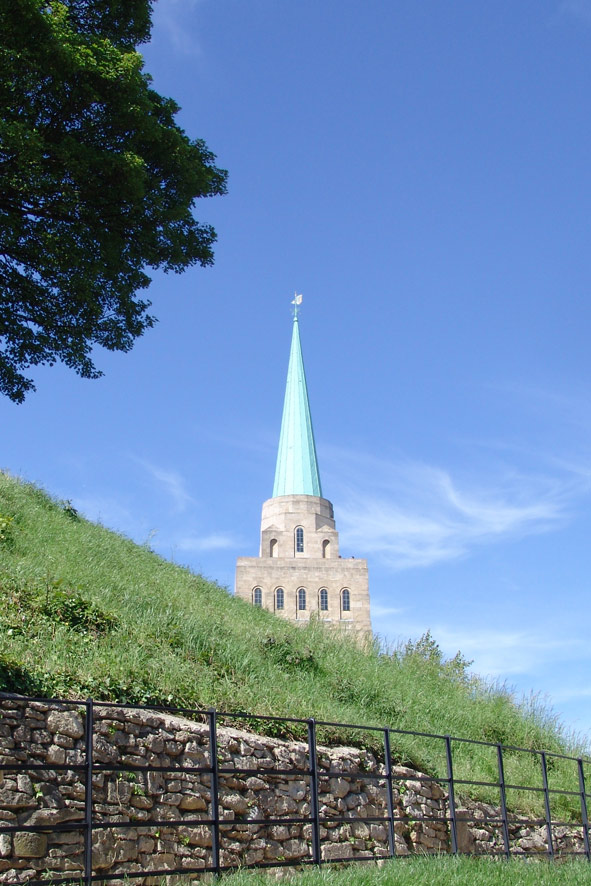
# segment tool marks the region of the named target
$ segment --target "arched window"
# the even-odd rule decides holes
[[[276,540],[275,538],[270,540],[270,558],[277,557],[277,538]]]
[[[330,542],[328,539],[324,539],[322,543],[322,557],[325,558],[329,558],[330,556]]]
[[[319,592],[319,607],[320,611],[328,611],[328,592],[326,588],[322,588]]]
[[[253,591],[253,604],[258,607],[262,607],[262,590],[260,587],[256,587]]]
[[[343,589],[341,593],[341,607],[343,612],[350,612],[350,591],[347,589]]]
[[[306,590],[303,588],[298,588],[298,610],[303,611],[301,610],[306,610]]]
[[[297,527],[295,533],[296,553],[304,553],[304,531],[302,527]]]
[[[275,606],[276,610],[284,610],[284,588],[277,588],[275,592]]]

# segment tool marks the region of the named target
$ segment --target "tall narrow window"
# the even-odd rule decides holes
[[[319,609],[322,611],[328,611],[328,593],[327,589],[323,588],[319,591]]]
[[[297,527],[295,535],[296,545],[296,553],[304,553],[304,531],[302,527]]]
[[[255,606],[260,607],[262,606],[262,590],[259,586],[253,590],[253,602]]]
[[[298,610],[306,610],[306,590],[303,588],[298,588]]]
[[[347,589],[343,589],[341,594],[342,604],[342,612],[350,612],[350,591]]]
[[[328,539],[324,539],[322,543],[322,557],[325,558],[329,558],[330,556],[330,542]]]
[[[277,588],[275,592],[275,606],[276,610],[284,610],[284,588]]]
[[[276,540],[275,538],[270,540],[270,557],[272,558],[277,556],[277,538]]]

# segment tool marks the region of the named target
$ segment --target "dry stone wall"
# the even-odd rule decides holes
[[[96,874],[122,875],[180,869],[189,874],[212,866],[212,799],[209,773],[189,771],[211,765],[207,724],[147,710],[95,706],[94,735],[93,816],[98,827],[93,832],[93,867]],[[85,760],[85,710],[69,706],[0,698],[0,764],[50,764],[49,770],[0,771],[0,827],[16,829],[0,834],[0,883],[17,883],[60,875],[73,877],[83,872],[83,829],[67,830],[83,820],[85,804],[84,771],[67,767],[83,767]],[[311,807],[307,746],[228,728],[218,728],[218,764],[232,771],[219,775],[220,859],[223,866],[302,862],[312,857],[312,824],[293,820],[309,818]],[[388,857],[389,853],[387,822],[388,806],[383,763],[363,749],[318,747],[318,774],[321,848],[324,860]],[[440,784],[415,770],[399,766],[392,769],[396,854],[450,851],[448,798]],[[502,849],[501,827],[487,824],[485,818],[499,818],[499,811],[473,802],[458,813],[477,822],[459,822],[460,850],[481,852]],[[547,851],[545,830],[510,825],[513,851]],[[557,848],[579,851],[584,843],[581,830],[562,828]],[[149,773],[114,771],[107,767],[149,766],[163,770]],[[160,882],[160,877],[146,875],[133,880],[150,886]],[[43,829],[36,832],[19,831],[18,827],[36,826]],[[331,821],[345,815],[352,821]]]

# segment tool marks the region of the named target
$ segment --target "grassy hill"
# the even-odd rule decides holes
[[[585,861],[569,861],[558,864],[539,860],[533,864],[517,859],[499,864],[497,859],[421,856],[412,858],[399,858],[380,867],[361,865],[347,867],[343,869],[325,868],[321,871],[311,870],[296,873],[292,872],[286,882],[291,886],[468,886],[554,886],[580,886],[591,883],[591,866]],[[220,882],[223,886],[268,886],[271,882],[268,872],[242,871],[237,873],[223,876]]]
[[[446,662],[430,637],[388,654],[373,644],[362,650],[346,637],[330,633],[317,623],[298,628],[232,597],[224,588],[163,559],[124,537],[80,517],[67,502],[57,502],[40,489],[0,473],[0,689],[28,694],[200,707],[365,724],[453,735],[532,748],[568,752],[575,750],[553,716],[539,706],[518,704],[510,694],[468,675],[461,656]],[[393,746],[398,760],[443,775],[443,743],[399,735]],[[455,746],[455,776],[496,781],[496,757],[490,749],[468,744]],[[507,779],[539,785],[540,777],[529,759],[516,753],[506,760]],[[367,735],[334,728],[318,736],[324,742],[369,743]],[[557,764],[554,776],[563,788],[575,784],[575,774]],[[293,729],[273,727],[283,734],[295,734]],[[252,720],[251,729],[262,725]]]

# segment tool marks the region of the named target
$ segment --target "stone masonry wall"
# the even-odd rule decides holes
[[[177,768],[210,766],[208,725],[148,710],[96,707],[93,745],[95,764],[172,767],[171,771],[146,773],[99,771],[93,775],[93,804],[95,821],[112,823],[93,833],[93,865],[95,874],[128,875],[139,871],[196,870],[212,865],[212,826],[200,822],[212,816],[209,773],[182,772]],[[221,864],[228,865],[298,862],[312,856],[312,824],[289,821],[310,816],[307,746],[222,727],[218,728],[218,759],[220,767],[247,770],[219,775]],[[0,883],[22,882],[52,875],[76,876],[83,871],[83,830],[58,830],[58,826],[83,820],[85,800],[84,773],[69,769],[40,771],[0,772],[0,827],[44,826],[43,832],[0,832]],[[325,819],[320,828],[323,859],[385,858],[389,853],[387,823],[373,820],[387,815],[386,781],[362,776],[383,774],[383,763],[363,749],[318,747],[320,815]],[[56,766],[84,764],[84,708],[0,697],[0,763],[46,763]],[[440,785],[413,769],[393,767],[396,854],[450,851],[447,795]],[[477,821],[458,823],[460,851],[502,851],[501,826],[486,824],[485,818],[499,818],[499,810],[477,803],[466,803],[457,814]],[[510,824],[512,851],[547,851],[545,828],[533,828]],[[554,835],[558,851],[582,851],[582,829],[562,827]],[[133,881],[148,886],[161,882],[159,877],[134,877]],[[251,819],[287,818],[288,822],[252,824]],[[355,820],[344,823],[329,820],[346,814]],[[296,770],[296,775],[272,774],[283,769]],[[181,825],[165,825],[177,819]],[[125,821],[130,827],[116,827]]]

